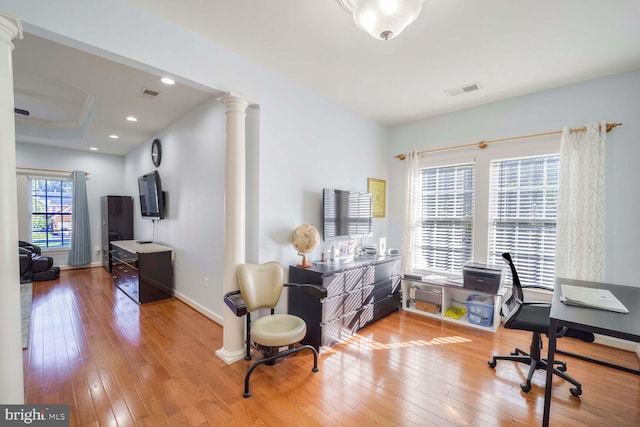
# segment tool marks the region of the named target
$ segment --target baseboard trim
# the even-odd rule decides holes
[[[637,359],[640,363],[640,344],[635,342],[624,340],[618,338],[595,334],[595,338],[594,342],[602,345],[635,353]]]
[[[92,262],[92,263],[85,265],[81,266],[59,265],[60,270],[69,270],[78,269],[89,268],[102,267],[102,263],[100,262]]]
[[[205,316],[221,326],[223,326],[223,318],[217,314],[190,298],[180,292],[174,290],[174,297],[178,299]]]
[[[634,352],[640,359],[640,345],[637,343],[616,338],[602,335],[595,334],[595,343],[627,351]]]

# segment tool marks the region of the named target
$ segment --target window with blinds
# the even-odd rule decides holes
[[[463,264],[471,260],[472,254],[472,245],[474,202],[474,164],[462,164],[439,167],[425,168],[421,170],[422,194],[418,226],[416,232],[414,258],[415,269],[455,273],[461,273]]]
[[[31,182],[31,242],[46,248],[61,248],[70,246],[71,232],[73,183],[69,180],[38,178],[33,178]]]
[[[559,155],[504,160],[491,162],[489,245],[488,262],[502,265],[501,253],[510,252],[517,268],[520,279],[523,283],[539,285],[553,289],[555,265],[556,231],[559,167]]]

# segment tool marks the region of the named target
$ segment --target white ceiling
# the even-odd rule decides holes
[[[378,122],[393,125],[558,86],[640,68],[640,0],[425,0],[421,14],[415,22],[396,38],[388,41],[377,40],[360,30],[337,0],[129,0],[226,48],[280,73]],[[480,83],[482,90],[454,97],[444,91],[476,82]]]
[[[160,80],[162,73],[151,73],[139,70],[26,33],[22,40],[14,40],[15,48],[13,55],[14,71],[14,92],[16,108],[29,111],[29,116],[15,114],[17,141],[28,142],[87,151],[92,146],[102,153],[124,155],[149,139],[213,95],[179,82],[171,86],[164,85]],[[144,87],[160,93],[152,99],[139,96]],[[138,122],[132,123],[125,119],[129,114],[138,118]],[[112,134],[119,135],[118,139],[108,138]]]
[[[389,41],[375,40],[356,26],[351,17],[335,0],[129,0],[145,9],[314,90],[332,100],[383,124],[394,125],[550,88],[640,68],[640,0],[426,0],[419,18],[400,35]],[[215,94],[189,82],[166,87],[159,82],[160,72],[147,73],[25,33],[25,39],[15,41],[14,64],[16,107],[31,111],[29,118],[15,115],[19,140],[83,150],[92,146],[104,153],[124,155]],[[482,90],[452,97],[445,91],[478,82]],[[153,101],[137,96],[143,86],[161,93]],[[129,113],[138,116],[140,121],[134,124],[124,121]],[[116,141],[107,138],[112,132],[121,135]]]

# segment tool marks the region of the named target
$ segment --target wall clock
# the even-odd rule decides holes
[[[152,144],[151,151],[151,158],[153,163],[156,168],[160,165],[162,156],[161,143],[159,139],[155,139]]]

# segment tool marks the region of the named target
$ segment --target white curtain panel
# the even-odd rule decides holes
[[[602,281],[604,276],[605,234],[605,156],[606,122],[587,124],[584,132],[570,132],[566,126],[563,130],[561,142],[557,227],[556,265],[556,276],[591,281]]]
[[[415,231],[417,227],[417,222],[420,217],[418,210],[420,206],[421,185],[420,174],[420,154],[414,151],[408,154],[406,160],[405,187],[405,196],[403,216],[403,228],[401,253],[402,257],[402,269],[404,273],[413,271],[414,265],[415,237]]]

